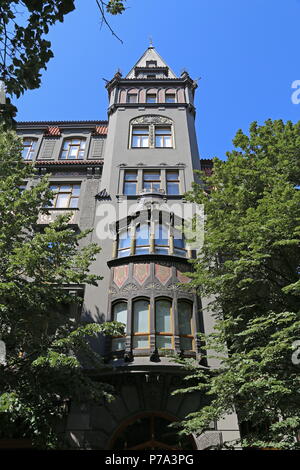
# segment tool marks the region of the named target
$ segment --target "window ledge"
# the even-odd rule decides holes
[[[140,261],[147,262],[162,261],[166,261],[170,263],[184,263],[188,265],[191,260],[188,258],[182,257],[175,255],[170,255],[154,253],[152,254],[142,254],[132,255],[125,257],[112,259],[107,262],[108,267],[112,267],[120,265],[132,263]]]

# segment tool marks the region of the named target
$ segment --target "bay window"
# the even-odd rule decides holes
[[[85,138],[75,138],[71,139],[67,139],[64,141],[62,150],[60,154],[59,158],[63,160],[82,160],[84,157],[85,150],[86,140]]]

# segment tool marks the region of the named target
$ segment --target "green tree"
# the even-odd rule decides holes
[[[1,0],[0,5],[0,79],[4,84],[8,95],[19,97],[25,90],[38,88],[41,83],[41,70],[46,68],[49,61],[53,56],[50,41],[46,39],[50,27],[58,21],[63,22],[66,15],[75,9],[75,0]],[[117,37],[106,18],[106,13],[113,15],[122,14],[125,9],[124,4],[126,0],[110,0],[106,3],[102,0],[96,0],[101,20],[111,31]],[[0,116],[10,126],[17,110],[11,103],[10,98],[7,98],[6,103],[0,101]]]
[[[97,285],[100,278],[89,272],[89,268],[100,248],[95,244],[84,244],[84,238],[88,232],[76,233],[68,224],[68,216],[59,217],[42,231],[37,223],[39,213],[47,211],[44,207],[49,205],[53,194],[48,188],[47,178],[41,178],[30,190],[24,190],[24,182],[34,176],[34,169],[31,163],[25,163],[21,157],[21,142],[13,131],[0,131],[0,339],[6,344],[6,358],[0,365],[0,438],[30,436],[39,447],[58,446],[57,422],[66,414],[68,401],[109,400],[113,398],[111,385],[90,379],[89,369],[96,371],[103,368],[103,360],[89,347],[89,338],[101,334],[121,334],[123,326],[115,322],[99,324],[81,324],[72,317],[68,308],[78,301],[70,293],[70,288],[86,284]]]
[[[210,422],[236,410],[241,428],[243,447],[268,447],[284,449],[299,449],[300,411],[300,366],[292,358],[295,347],[300,338],[300,283],[299,278],[300,198],[299,183],[300,123],[267,120],[263,126],[253,122],[248,136],[240,130],[233,141],[235,149],[227,154],[227,161],[214,158],[214,167],[212,176],[203,176],[203,184],[194,186],[188,197],[193,201],[204,204],[206,218],[204,228],[204,244],[194,265],[195,270],[191,282],[201,295],[211,299],[209,307],[215,315],[216,323],[214,332],[203,337],[205,356],[219,357],[220,367],[209,369],[189,364],[192,382],[189,387],[179,393],[198,390],[210,399],[210,405],[189,416],[184,423],[184,432],[204,432]]]

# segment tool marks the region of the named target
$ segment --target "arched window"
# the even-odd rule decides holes
[[[149,89],[151,90],[147,90],[146,97],[146,103],[156,103],[157,101],[157,90],[155,89]],[[153,78],[155,78],[154,76]]]
[[[167,299],[160,299],[155,302],[155,320],[156,342],[156,347],[159,349],[174,349],[173,332],[172,306],[171,300]]]
[[[138,89],[129,89],[127,93],[127,103],[138,103]]]
[[[59,158],[63,160],[82,160],[84,157],[85,150],[86,140],[85,138],[73,138],[69,139],[65,139],[63,143],[63,147],[60,154]]]
[[[150,305],[149,300],[145,299],[139,299],[133,302],[133,334],[132,343],[133,349],[147,349],[151,346],[149,344],[150,326]]]
[[[174,89],[167,89],[165,93],[165,102],[168,103],[175,103],[176,101],[176,90]]]
[[[112,317],[113,321],[116,321],[122,323],[126,326],[127,326],[127,303],[123,301],[121,301],[114,304],[112,310]],[[115,351],[124,350],[125,348],[125,343],[126,339],[125,336],[120,336],[116,337],[112,337],[112,350]],[[125,327],[125,331],[126,333],[126,329]]]
[[[181,350],[194,350],[194,339],[192,325],[192,314],[193,312],[192,303],[184,300],[178,300],[178,323],[179,327],[180,345]]]

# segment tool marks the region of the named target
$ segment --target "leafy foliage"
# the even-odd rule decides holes
[[[51,26],[58,22],[63,22],[66,15],[75,9],[75,0],[1,0],[0,9],[0,79],[5,83],[7,95],[19,97],[25,90],[38,88],[41,83],[41,70],[47,68],[47,64],[54,55],[51,49],[51,42],[46,38]],[[96,0],[99,7],[100,17],[112,31],[105,17],[105,11],[112,15],[122,14],[125,9],[124,1],[116,0],[109,0],[107,4],[101,0]],[[0,104],[0,114],[4,122],[11,126],[17,110],[11,103],[8,97],[7,102]]]
[[[58,446],[57,420],[66,415],[68,401],[110,400],[113,396],[111,386],[91,379],[87,369],[98,370],[103,367],[103,359],[90,348],[89,338],[103,334],[114,335],[123,331],[123,326],[117,322],[80,325],[69,309],[80,307],[80,298],[70,294],[70,289],[87,284],[96,285],[101,278],[89,272],[89,268],[100,249],[96,244],[84,245],[84,238],[88,232],[77,233],[68,226],[68,216],[59,217],[43,230],[38,229],[37,220],[40,212],[45,212],[53,194],[48,188],[47,179],[35,180],[36,184],[26,191],[21,188],[25,181],[34,176],[34,170],[31,163],[25,163],[20,156],[21,142],[12,131],[0,131],[0,338],[5,342],[7,354],[5,363],[0,365],[0,437],[30,437],[41,447]]]
[[[204,245],[194,265],[195,271],[192,275],[192,283],[201,295],[210,298],[209,308],[216,320],[214,333],[202,336],[207,357],[217,359],[220,365],[207,371],[203,368],[189,365],[193,378],[198,384],[187,388],[184,393],[197,389],[211,398],[210,405],[189,416],[185,423],[185,432],[203,432],[212,420],[217,420],[229,413],[237,411],[242,433],[242,446],[293,449],[299,448],[300,412],[300,366],[292,362],[293,343],[300,338],[300,285],[299,276],[300,200],[299,181],[300,123],[295,124],[269,120],[262,126],[252,122],[248,136],[240,130],[233,141],[236,149],[227,154],[227,161],[214,158],[214,170],[211,176],[202,175],[203,184],[194,186],[188,197],[193,201],[204,204],[206,217]]]

